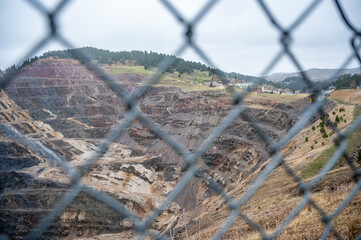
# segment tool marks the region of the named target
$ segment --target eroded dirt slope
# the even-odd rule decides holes
[[[117,121],[124,117],[126,110],[121,98],[76,60],[44,59],[24,68],[18,78],[11,83],[0,98],[0,111],[1,119],[29,137],[39,140],[68,159],[73,166],[80,166]],[[111,194],[139,216],[144,217],[152,210],[161,203],[184,173],[184,159],[168,145],[137,120],[131,124],[85,177],[84,182]],[[15,238],[22,238],[41,216],[51,208],[69,186],[69,182],[62,171],[46,163],[46,161],[26,148],[2,136],[1,141],[1,165],[3,188],[0,196],[1,230]],[[191,151],[199,147],[232,108],[234,103],[225,91],[182,92],[179,88],[167,87],[152,87],[140,101],[140,109],[175,139]],[[270,156],[269,150],[251,126],[240,117],[235,121],[202,157],[198,164],[200,169],[230,191],[259,168]],[[82,194],[60,218],[45,237],[61,236],[70,238],[76,236],[92,236],[96,234],[123,232],[131,228],[131,224],[105,206]],[[287,103],[251,96],[245,103],[246,112],[273,138],[278,139],[290,129],[307,106],[307,99]],[[190,212],[213,197],[214,193],[198,178],[194,178],[192,182],[153,227],[161,232],[179,225],[179,219],[183,209]],[[136,75],[137,81],[124,86],[128,91],[132,91],[140,81]],[[128,74],[117,78],[132,82],[134,75]]]

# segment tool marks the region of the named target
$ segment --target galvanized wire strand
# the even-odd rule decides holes
[[[356,185],[344,200],[334,212],[327,217],[333,219],[334,218],[341,213],[341,212],[357,194],[360,191],[361,187],[361,178],[357,183]]]
[[[235,200],[229,204],[231,209],[235,210],[236,209],[247,202],[255,193],[278,165],[282,162],[282,156],[279,150],[275,154],[274,158],[272,160],[257,177],[253,184],[251,185],[239,199]],[[220,229],[219,229],[215,235],[217,240],[218,239],[222,237],[226,231],[236,220],[235,216],[231,214],[231,216],[227,218],[227,219]]]
[[[238,218],[239,216],[239,212],[237,210],[233,210],[230,215],[227,219],[224,224],[221,225],[221,226],[214,235],[213,234],[212,240],[221,239],[222,237]]]
[[[73,2],[73,0],[62,0],[62,1],[58,3],[58,4],[53,11],[52,14],[54,16],[58,15],[58,13],[61,13],[59,12],[64,11],[64,8],[68,5],[69,5],[70,2]]]
[[[274,57],[266,67],[260,74],[261,77],[264,76],[268,75],[269,73],[277,64],[282,58],[283,56],[284,58],[285,52],[283,48],[282,48]]]
[[[356,29],[354,26],[349,20],[345,13],[345,12],[340,3],[339,0],[334,0],[335,6],[336,4],[337,9],[341,16],[343,20],[343,21],[350,30],[351,30],[357,35],[361,36],[361,31]]]
[[[354,177],[356,181],[358,180],[356,180],[358,176],[361,176],[361,168],[357,166],[347,152],[346,150],[343,154],[343,158],[347,161],[345,161],[349,167],[353,170],[354,174]]]
[[[191,165],[187,170],[184,175],[171,192],[167,194],[167,197],[159,207],[155,208],[155,210],[147,218],[144,222],[143,226],[140,230],[141,234],[145,232],[155,220],[158,216],[160,216],[163,211],[170,205],[183,190],[196,173],[198,169],[195,165]]]
[[[314,179],[313,179],[308,183],[310,187],[312,187],[318,183],[332,168],[336,163],[346,149],[346,148],[348,144],[348,140],[346,139],[344,139],[336,151],[331,158],[327,163],[321,170]]]
[[[317,101],[313,103],[305,113],[300,116],[300,120],[293,126],[281,140],[277,142],[272,146],[271,146],[273,150],[280,149],[286,145],[296,134],[305,127],[305,126],[318,110],[322,107],[324,103],[324,99],[317,99]]]
[[[216,3],[220,2],[220,0],[208,0],[208,1],[205,5],[205,6],[201,8],[201,9],[193,19],[192,18],[191,24],[194,25],[198,24],[210,11],[214,7]]]
[[[57,35],[57,40],[64,46],[70,49],[73,49],[73,51],[70,51],[70,55],[71,55],[75,58],[79,58],[83,59],[87,61],[87,64],[83,64],[84,67],[89,71],[98,77],[102,81],[108,85],[111,89],[123,99],[127,98],[129,94],[124,88],[124,86],[117,81],[111,76],[105,73],[105,71],[98,66],[94,64],[92,64],[89,58],[84,54],[83,54],[81,49],[75,49],[74,45],[60,35],[58,37]]]
[[[277,237],[288,224],[294,219],[307,204],[309,201],[310,197],[310,193],[308,192],[306,192],[303,196],[302,200],[299,203],[291,212],[283,221],[275,231],[267,238],[272,239],[273,239]]]
[[[239,218],[243,219],[246,223],[253,227],[253,228],[259,232],[262,238],[263,239],[267,238],[267,235],[263,228],[252,220],[245,214],[241,211],[237,209],[236,211],[238,211]]]
[[[1,132],[11,139],[25,146],[38,154],[50,162],[51,164],[56,165],[62,168],[66,173],[70,173],[73,169],[73,168],[63,156],[57,153],[45,146],[40,142],[36,140],[32,139],[30,139],[12,127],[6,124],[0,123],[0,128]]]
[[[79,168],[80,170],[80,174],[83,175],[90,169],[94,162],[106,152],[108,148],[111,143],[116,141],[116,140],[120,135],[138,115],[139,113],[137,109],[133,108],[123,119],[119,120],[117,124],[113,127],[112,128],[108,135],[102,140],[96,149],[85,162],[86,163],[82,164]]]
[[[159,0],[170,13],[182,24],[186,24],[187,23],[186,21],[180,12],[167,0]]]
[[[52,36],[50,35],[48,35],[37,43],[21,60],[18,65],[21,66],[22,62],[26,59],[31,57],[32,56],[47,44],[52,38]],[[2,89],[6,87],[14,78],[21,70],[23,68],[21,67],[14,72],[11,72],[7,73],[2,77],[0,79],[0,88]]]
[[[314,0],[301,14],[288,28],[288,31],[292,31],[296,29],[303,21],[309,17],[309,16],[318,6],[323,0]]]
[[[42,3],[37,0],[24,0],[24,2],[26,2],[30,4],[33,8],[43,14],[44,16],[48,14],[48,10]]]
[[[157,239],[162,240],[169,240],[169,237],[168,236],[163,234],[159,232],[153,231],[155,230],[150,230],[149,232],[148,230],[148,235],[154,239],[159,240]]]
[[[212,189],[225,200],[225,202],[229,208],[229,203],[231,203],[233,199],[232,198],[231,196],[224,191],[225,189],[219,184],[211,178],[207,176],[206,175],[202,170],[198,170],[195,175],[197,177],[204,180],[208,185],[211,189]]]
[[[249,125],[256,130],[256,134],[261,137],[261,138],[264,142],[270,146],[275,146],[276,143],[274,139],[265,131],[259,126],[256,124],[256,120],[250,115],[244,112],[240,114],[242,115],[242,117],[246,120]]]
[[[88,194],[96,199],[101,202],[112,208],[120,214],[131,221],[137,225],[142,220],[137,215],[131,212],[125,207],[121,203],[120,205],[119,201],[114,198],[110,196],[106,193],[97,189],[95,189],[84,184],[82,184],[82,191]]]
[[[321,215],[320,220],[325,226],[325,227],[327,226],[327,222],[325,222],[323,218],[325,217],[323,216],[327,216],[327,214],[322,208],[318,206],[312,198],[309,200],[309,204],[318,211],[320,215]],[[339,234],[335,228],[331,228],[331,230],[333,234],[336,238],[340,240],[343,239]]]
[[[198,55],[206,64],[215,69],[218,70],[219,68],[215,66],[215,65],[210,59],[204,52],[196,43],[192,42],[191,45],[191,46]]]
[[[136,101],[144,95],[149,88],[157,82],[168,68],[174,63],[175,59],[176,58],[170,57],[166,57],[158,64],[157,68],[157,72],[153,74],[148,78],[146,80],[143,84],[143,85],[137,88],[125,101],[129,102],[133,102]],[[186,43],[183,43],[178,49],[175,54],[176,55],[180,55],[185,51],[188,46]]]
[[[174,139],[168,134],[160,127],[156,125],[153,121],[148,118],[148,117],[141,113],[140,115],[139,113],[138,119],[142,121],[142,123],[146,126],[155,134],[161,138],[169,145],[175,150],[183,156],[183,158],[186,158],[191,154],[189,150],[185,148],[186,147],[182,145]]]
[[[61,214],[74,200],[80,192],[82,187],[80,183],[78,181],[77,183],[70,187],[62,197],[60,201],[58,201],[52,209],[39,221],[31,231],[29,235],[24,238],[28,239],[38,239],[41,235],[42,233],[46,231]]]
[[[331,222],[329,222],[326,226],[326,228],[323,234],[320,239],[321,240],[326,240],[330,232],[331,232],[332,226]]]
[[[261,8],[264,12],[266,16],[275,28],[280,31],[283,32],[283,27],[281,25],[274,16],[271,12],[269,8],[263,0],[257,0],[257,1]]]
[[[223,132],[228,128],[244,109],[243,104],[242,102],[239,102],[227,115],[223,120],[213,131],[194,152],[193,154],[187,157],[186,162],[187,164],[191,165],[196,163],[197,159],[201,157],[206,151]]]

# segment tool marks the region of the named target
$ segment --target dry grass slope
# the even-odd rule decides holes
[[[266,230],[268,234],[274,232],[291,212],[300,202],[303,196],[299,191],[297,183],[289,176],[284,168],[281,166],[276,168],[268,179],[257,192],[240,210],[253,221]],[[332,138],[323,139],[317,128],[318,134],[309,126],[297,134],[283,150],[285,161],[300,177],[314,160],[318,158],[333,145]],[[355,185],[352,171],[347,165],[338,167],[329,172],[312,190],[311,198],[328,214],[332,213],[348,195]],[[230,215],[230,211],[225,204],[215,204],[221,200],[219,196],[204,203],[204,214],[188,226],[189,239],[210,239]],[[325,226],[320,218],[319,212],[309,203],[282,232],[276,239],[319,239],[325,230]],[[332,220],[332,224],[343,239],[353,239],[361,233],[361,194],[359,193],[340,214]],[[260,234],[242,219],[238,219],[227,232],[223,239],[261,239]],[[361,113],[361,108],[350,105],[337,105],[335,109],[346,108],[343,118],[347,121],[338,126],[342,131],[351,125],[353,117]],[[229,193],[235,198],[239,198],[252,183],[261,171],[257,171]],[[360,144],[360,136],[358,132],[354,137],[350,138],[351,145],[350,149]],[[311,176],[303,176],[306,181],[316,174],[312,173]],[[333,121],[335,117],[330,110],[329,115]],[[335,239],[335,236],[331,233],[328,239]],[[181,234],[178,239],[184,239],[185,235]],[[310,138],[308,142],[304,142],[306,137]],[[314,125],[319,124],[319,119]],[[319,166],[315,172],[319,171]]]
[[[331,94],[330,98],[337,100],[342,103],[353,104],[361,104],[361,89],[343,89],[345,90],[340,90],[336,91]]]
[[[203,72],[196,69],[192,74],[185,73],[180,75],[178,72],[172,73],[167,73],[169,72],[164,73],[155,86],[176,87],[180,88],[184,91],[195,91],[214,90],[218,90],[221,88],[213,87],[208,87],[212,77],[208,75],[208,72]],[[151,75],[155,73],[155,69],[146,69],[142,66],[136,66],[120,64],[112,64],[111,66],[107,65],[102,66],[110,75],[116,76],[122,74],[144,74],[144,81],[146,77]],[[209,84],[203,84],[204,82]]]

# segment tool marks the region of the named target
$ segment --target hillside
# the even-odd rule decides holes
[[[106,64],[110,65],[118,63],[133,66],[143,66],[144,70],[155,68],[166,58],[173,62],[166,71],[170,73],[178,72],[179,74],[188,73],[193,73],[193,70],[206,71],[220,75],[224,74],[223,72],[213,69],[203,64],[182,59],[175,56],[158,53],[154,52],[140,51],[135,50],[131,51],[120,51],[116,52],[90,47],[82,47],[84,48],[61,50],[53,51],[49,51],[41,55],[26,60],[21,66],[26,66],[40,59],[58,58],[63,59],[74,59],[79,60],[82,64],[91,63]],[[17,66],[13,66],[8,69],[10,71],[17,68]]]
[[[118,51],[116,52],[89,47],[83,47],[83,48],[52,51],[47,52],[41,55],[26,60],[21,66],[25,66],[31,64],[40,59],[52,59],[56,58],[65,59],[73,59],[78,60],[84,64],[94,63],[92,64],[108,65],[111,73],[115,72],[140,73],[150,73],[154,71],[162,61],[163,59],[167,58],[173,62],[166,71],[165,73],[172,78],[182,78],[185,73],[187,80],[193,80],[206,86],[217,86],[217,82],[224,84],[228,84],[231,79],[236,80],[236,82],[244,81],[259,84],[267,83],[272,84],[261,78],[257,77],[244,75],[237,73],[227,73],[217,69],[214,69],[199,62],[187,61],[181,58],[174,56],[160,53],[134,50],[132,51]],[[13,65],[6,70],[6,72],[16,71],[20,66]],[[203,81],[207,81],[204,85]]]
[[[239,210],[250,219],[270,233],[275,231],[302,199],[296,182],[288,174],[284,168],[280,166],[274,170],[270,176],[252,198],[243,206]],[[317,174],[335,152],[332,140],[333,137],[323,138],[318,128],[322,120],[318,119],[298,133],[283,150],[285,161],[292,170],[304,180],[309,181]],[[354,172],[345,164],[344,159],[331,171],[311,190],[312,198],[327,214],[332,213],[342,202],[355,186]],[[195,237],[203,239],[209,239],[223,225],[230,214],[230,210],[220,196],[210,198],[203,202],[203,206],[198,210],[186,216],[193,221],[188,224],[186,233],[184,226],[178,232],[177,239],[184,239],[186,234],[190,237]],[[287,226],[277,239],[320,239],[325,229],[324,225],[320,219],[320,214],[311,204],[307,204],[294,220]],[[361,197],[359,193],[332,222],[342,239],[355,239],[361,232]],[[336,117],[340,113],[340,109],[344,110],[342,115],[344,121],[337,126],[341,131],[345,130],[361,112],[361,107],[347,103],[336,105],[327,111],[332,121],[335,121]],[[238,219],[225,234],[224,239],[238,239],[241,235],[243,239],[261,239],[260,235],[253,227],[243,220]],[[260,172],[261,167],[230,191],[230,195],[235,198],[241,197],[246,189],[250,187]],[[356,163],[357,159],[357,153],[361,148],[360,142],[361,132],[361,126],[351,137],[347,151]],[[335,239],[334,235],[330,234],[330,239]],[[355,94],[348,95],[353,99]],[[361,90],[354,92],[359,95]],[[331,132],[328,127],[325,132]],[[312,128],[317,125],[316,131]]]
[[[39,56],[28,59],[20,66],[12,66],[5,70],[10,73],[24,66],[31,64],[40,59],[73,59],[78,60],[83,64],[95,64],[102,65],[110,74],[125,73],[129,73],[150,74],[154,73],[165,57],[173,63],[166,69],[162,84],[166,86],[170,83],[185,90],[194,88],[198,90],[204,90],[208,87],[222,87],[239,83],[249,82],[255,84],[252,86],[260,88],[263,85],[270,85],[277,88],[286,90],[308,92],[309,88],[303,81],[299,73],[276,73],[266,77],[256,77],[234,72],[225,72],[210,67],[198,62],[187,61],[178,57],[154,52],[140,51],[135,50],[131,51],[112,51],[99,49],[91,47],[83,47],[83,48],[52,51],[47,52]],[[361,77],[361,68],[343,69],[334,79],[328,79],[339,70],[333,69],[310,69],[305,72],[314,83],[315,88],[322,90],[326,89],[332,85],[336,85],[337,88],[354,88],[360,85]],[[190,82],[194,83],[192,87],[188,88]]]
[[[127,107],[119,96],[95,74],[91,73],[81,61],[74,58],[42,57],[26,63],[15,78],[0,94],[0,119],[14,129],[50,148],[68,160],[71,166],[80,167],[116,123],[124,118],[127,112]],[[112,196],[137,216],[144,218],[163,202],[185,173],[186,169],[183,158],[166,142],[138,120],[134,120],[110,146],[106,152],[83,178],[83,182]],[[210,75],[208,70],[194,69],[191,73],[168,72],[139,99],[139,109],[174,139],[193,153],[220,123],[234,106],[231,96],[223,87],[207,87],[205,83],[221,81],[216,75]],[[48,213],[69,187],[70,181],[62,170],[48,163],[42,156],[23,145],[10,140],[0,130],[0,231],[13,239],[23,239],[44,214]],[[272,153],[252,125],[240,115],[200,158],[197,165],[201,172],[218,183],[233,197],[240,197],[270,160]],[[222,199],[197,175],[150,228],[167,234],[171,233],[176,239],[197,238],[208,239],[228,217],[229,209]],[[117,214],[102,203],[84,194],[80,194],[43,235],[44,239],[65,238],[129,239],[133,237],[132,223]],[[279,140],[293,127],[310,105],[309,97],[305,94],[248,94],[244,104],[245,112],[253,118],[255,123],[273,139]],[[296,183],[286,173],[282,167],[278,167],[257,193],[241,210],[269,232],[275,229],[300,200]],[[334,152],[332,131],[329,127],[320,127],[322,120],[317,114],[306,127],[298,133],[282,151],[289,166],[303,179],[310,181]],[[326,212],[331,212],[345,197],[353,186],[352,171],[341,161],[312,191],[312,196]],[[323,106],[333,123],[339,116],[338,127],[342,130],[346,129],[361,112],[361,108],[357,106],[361,90],[343,91],[334,92]],[[156,70],[128,62],[98,64],[130,93]],[[280,239],[314,239],[319,237],[323,228],[315,209],[308,205],[282,234]],[[361,233],[360,219],[361,199],[358,195],[335,222],[343,238],[348,239]],[[260,238],[252,228],[239,219],[226,234],[226,238],[235,239],[241,235],[248,239]],[[360,146],[361,128],[351,136],[348,151],[355,159]],[[326,138],[321,133],[321,128],[328,134]]]
[[[314,68],[316,69],[310,69],[305,71],[304,73],[308,76],[310,80],[315,82],[319,81],[323,81],[330,80],[331,77],[339,71],[338,69],[318,69]],[[293,77],[301,77],[301,74],[298,72],[295,72],[291,73],[275,73],[271,75],[262,77],[268,81],[279,82],[285,80],[286,78]],[[361,74],[361,67],[357,68],[347,69],[342,69],[338,74],[336,77],[346,74]],[[336,79],[331,79],[334,80]]]
[[[95,75],[91,73],[77,59],[39,59],[25,66],[18,75],[2,93],[0,114],[1,120],[29,137],[39,140],[44,145],[53,149],[69,160],[72,166],[80,166],[116,122],[125,116],[126,108],[119,97],[103,82]],[[184,174],[184,160],[167,144],[139,121],[134,121],[112,145],[107,152],[84,178],[84,182],[108,193],[120,201],[139,216],[144,217],[164,200],[167,195]],[[47,164],[44,158],[20,144],[13,143],[2,134],[0,139],[1,147],[1,182],[2,188],[0,194],[0,231],[14,238],[25,236],[42,215],[48,211],[69,186],[69,181],[60,169]],[[146,95],[140,99],[139,107],[147,116],[160,126],[170,135],[191,151],[199,147],[232,108],[233,104],[226,91],[214,88],[210,91],[195,91],[193,81],[187,79],[191,74],[182,74],[183,80],[171,73],[167,73],[157,86],[150,88]],[[239,117],[202,157],[198,167],[229,190],[259,168],[269,158],[270,153],[252,127]],[[128,232],[132,225],[124,219],[119,217],[103,204],[89,198],[85,195],[81,195],[61,216],[45,235],[50,237],[61,236],[69,238]],[[246,102],[246,112],[272,136],[278,140],[291,127],[309,103],[303,96],[281,101],[275,96],[267,98],[250,95]],[[190,212],[215,193],[203,184],[200,178],[195,177],[192,182],[186,189],[157,221],[152,228],[161,231],[181,225],[181,209]],[[153,70],[121,64],[103,64],[103,68],[114,76],[129,92],[139,85]],[[176,85],[179,80],[187,92]],[[22,196],[20,200],[15,201],[18,195]],[[194,74],[204,74],[200,71]]]

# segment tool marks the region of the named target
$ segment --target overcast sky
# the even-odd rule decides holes
[[[89,46],[115,51],[126,50],[144,50],[172,54],[177,50],[184,40],[183,36],[184,27],[178,23],[172,14],[158,0],[73,0],[63,11],[58,20],[60,33],[74,45],[78,47]],[[228,72],[232,71],[252,75],[259,75],[265,68],[280,49],[279,42],[279,33],[273,28],[255,0],[220,0],[197,26],[195,39],[199,46],[220,69]],[[311,14],[293,34],[292,48],[305,69],[314,68],[338,68],[351,53],[351,49],[349,45],[351,34],[341,20],[333,2],[329,0],[323,0]],[[13,64],[18,63],[31,48],[47,34],[48,30],[46,19],[25,0],[0,0],[0,69],[4,69]],[[312,1],[308,0],[270,0],[266,2],[284,27],[288,27]],[[207,1],[199,0],[170,0],[187,19],[191,19]],[[351,21],[360,29],[361,25],[361,0],[344,0],[342,3]],[[271,72],[292,72],[297,71],[288,58],[284,58]],[[189,60],[202,61],[191,48],[179,57]],[[37,55],[49,50],[65,48],[53,41],[42,49]],[[48,9],[51,9],[59,2],[55,0],[41,0]],[[358,67],[357,62],[353,61],[348,67]]]

